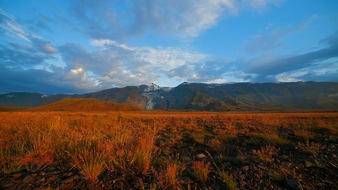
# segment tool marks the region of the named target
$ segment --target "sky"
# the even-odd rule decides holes
[[[184,82],[213,83],[252,82],[258,83],[267,82],[295,82],[299,81],[338,82],[338,0],[158,0],[9,0],[0,0],[0,93],[15,92],[37,92],[49,94],[64,93],[78,93],[93,92],[110,88],[156,83],[161,86],[174,87]]]

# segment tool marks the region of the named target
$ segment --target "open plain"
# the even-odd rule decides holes
[[[0,112],[0,189],[335,189],[338,185],[338,113],[234,113],[146,111],[108,112],[62,112],[23,111],[19,112]]]

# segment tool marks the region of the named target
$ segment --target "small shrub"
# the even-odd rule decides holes
[[[195,176],[196,177],[203,182],[206,182],[208,178],[208,174],[209,174],[211,170],[209,161],[208,163],[203,162],[205,161],[204,160],[202,161],[197,161],[193,162],[192,168],[193,170],[193,172]]]
[[[249,145],[257,146],[262,144],[267,145],[275,145],[279,144],[284,145],[282,144],[287,144],[288,142],[287,140],[282,138],[276,134],[270,134],[258,133],[258,134],[251,136],[248,140],[247,138],[246,143],[251,144]]]
[[[196,132],[192,132],[191,135],[191,136],[195,142],[202,144],[203,144],[205,139],[205,135],[204,133],[199,131],[194,131]]]
[[[44,154],[34,151],[27,154],[22,158],[21,163],[24,167],[25,166],[28,171],[33,172],[40,171],[48,167],[48,166],[53,164],[53,154],[52,156],[49,152],[45,152]]]
[[[252,150],[253,154],[255,155],[261,160],[265,162],[266,162],[270,163],[274,161],[274,158],[273,157],[278,154],[279,149],[278,149],[274,146],[268,146],[270,145],[263,147],[259,150]]]
[[[177,185],[177,179],[179,171],[178,167],[179,166],[175,163],[171,164],[168,164],[166,169],[165,172],[164,179],[165,177],[165,183],[170,187],[176,187]]]
[[[91,181],[95,181],[99,175],[104,170],[105,162],[104,158],[102,153],[101,153],[95,149],[91,150],[83,149],[85,150],[79,150],[76,155],[72,155],[73,163],[73,167],[74,167],[78,168],[81,174],[85,176],[85,178]]]
[[[233,178],[231,175],[224,171],[220,171],[222,172],[219,172],[219,175],[224,183],[226,184],[228,189],[230,190],[234,190],[237,189],[237,183]]]
[[[311,142],[311,144],[308,139],[306,142],[307,143],[298,143],[298,148],[304,152],[308,154],[313,156],[317,156],[317,155],[319,152],[323,147],[320,143]]]
[[[133,158],[135,160],[134,164],[137,168],[137,169],[143,173],[146,173],[150,167],[152,163],[152,160],[154,152],[156,151],[154,145],[153,146],[154,138],[143,138],[139,140],[137,145],[135,148]]]
[[[294,134],[299,137],[305,139],[303,140],[308,140],[314,137],[314,135],[308,130],[302,129],[298,129],[300,130],[294,130]]]

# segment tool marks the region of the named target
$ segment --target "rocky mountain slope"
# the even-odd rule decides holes
[[[178,86],[173,88],[161,87],[155,84],[136,86],[129,86],[122,88],[112,88],[92,93],[69,95],[57,94],[59,95],[45,95],[37,93],[9,93],[0,95],[0,105],[21,106],[37,106],[55,102],[69,97],[78,98],[92,98],[100,100],[131,104],[139,108],[148,110],[155,109],[192,110],[221,111],[234,111],[295,110],[313,110],[338,111],[338,83],[330,82],[298,82],[294,83],[244,83],[222,84],[183,83]]]

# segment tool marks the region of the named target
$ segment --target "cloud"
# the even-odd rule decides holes
[[[225,15],[234,15],[245,9],[256,10],[265,9],[267,6],[280,4],[282,0],[242,0],[238,1],[232,0],[187,0],[183,1],[179,0],[162,0],[164,1],[152,0],[118,1],[102,0],[98,3],[94,1],[82,0],[77,0],[64,3],[63,7],[55,6],[48,12],[42,13],[31,12],[32,16],[28,16],[25,19],[31,30],[38,32],[45,31],[52,32],[51,23],[58,23],[66,26],[77,32],[81,31],[86,34],[91,38],[98,39],[122,39],[144,34],[154,34],[167,37],[167,35],[182,38],[186,38],[195,37],[217,24]],[[23,39],[28,41],[31,39],[27,35],[27,30],[14,23],[18,23],[14,17],[2,10],[0,12],[2,18],[2,28],[7,28],[6,31]],[[49,4],[44,5],[49,8],[53,7]]]
[[[309,73],[309,71],[307,70],[302,69],[302,70],[295,71],[291,72],[286,72],[276,75],[276,81],[281,82],[296,82],[303,81],[299,78]]]
[[[166,0],[162,1],[154,0],[136,0],[131,3],[129,1],[119,2],[118,3],[107,0],[102,0],[98,3],[91,1],[78,0],[73,2],[71,9],[72,15],[81,21],[81,28],[85,28],[84,32],[93,38],[102,38],[115,39],[148,33],[154,33],[158,34],[176,36],[184,38],[195,37],[201,33],[215,25],[225,15],[237,14],[242,10],[246,9],[258,11],[265,10],[268,6],[281,4],[284,0],[242,0],[238,1],[232,0],[178,0]]]
[[[0,78],[2,90],[7,90],[3,92],[16,91],[32,91],[46,93],[76,93],[97,90],[98,84],[96,79],[90,76],[90,73],[84,71],[83,69],[79,68],[72,70],[68,70],[67,68],[57,67],[48,63],[51,58],[48,54],[44,54],[34,49],[25,50],[23,46],[17,46],[17,49],[5,48],[1,48],[0,51],[1,56],[0,59]]]
[[[269,32],[266,34],[258,34],[250,37],[249,43],[244,47],[248,52],[253,53],[262,53],[270,52],[276,50],[280,51],[282,49],[280,48],[285,48],[283,43],[285,42],[287,38],[294,35],[298,33],[304,32],[309,26],[316,18],[318,16],[314,15],[310,17],[304,22],[297,25],[290,25],[283,27],[272,28],[272,24],[270,22],[265,29]],[[303,35],[305,34],[300,34]]]
[[[49,42],[33,39],[31,39],[32,43],[27,45],[23,45],[16,43],[10,43],[0,46],[0,54],[3,56],[0,56],[0,63],[8,67],[15,68],[29,69],[34,68],[45,65],[47,65],[48,60],[56,59],[52,54],[56,53],[54,48],[50,45],[45,44]],[[48,47],[46,50],[46,45]]]
[[[20,67],[26,69],[35,67],[44,64],[48,59],[52,59],[54,58],[52,54],[57,53],[57,51],[51,44],[51,43],[43,39],[42,38],[26,29],[26,28],[16,21],[15,17],[0,9],[0,34],[11,37],[16,39],[20,39],[24,41],[24,43],[14,42],[1,42],[0,51],[1,54],[0,61],[3,64],[10,67]]]
[[[5,33],[7,35],[11,36],[15,36],[27,41],[30,41],[29,36],[32,34],[27,33],[27,32],[21,25],[17,24],[15,18],[11,15],[4,11],[5,10],[0,9],[0,28],[1,33]]]
[[[264,11],[267,7],[267,6],[271,4],[271,5],[275,5],[276,6],[281,4],[285,1],[283,0],[243,0],[242,3],[244,5],[245,5],[250,8],[256,11]]]
[[[286,57],[277,58],[273,60],[269,61],[260,61],[262,60],[253,61],[247,71],[251,73],[254,73],[268,75],[272,75],[284,72],[300,69],[317,63],[320,61],[334,57],[338,57],[338,46],[329,46],[329,47],[314,51],[303,54]]]
[[[320,42],[326,43],[326,47],[303,53],[286,56],[274,56],[267,53],[262,55],[257,58],[249,60],[225,61],[207,60],[209,61],[190,62],[182,65],[170,70],[166,73],[169,78],[174,78],[182,81],[201,82],[218,82],[222,81],[231,82],[242,82],[246,81],[257,82],[284,82],[307,81],[338,81],[338,32]]]
[[[64,93],[86,93],[84,92],[99,90],[97,87],[96,81],[89,76],[85,73],[83,73],[74,78],[68,77],[69,73],[65,70],[61,68],[53,67],[52,71],[48,71],[41,69],[31,69],[11,68],[0,65],[0,87],[1,85],[0,93],[13,92],[35,92],[51,94]]]
[[[49,44],[46,44],[42,46],[43,50],[47,53],[57,53],[58,51],[53,47]]]
[[[42,65],[46,62],[45,61],[51,58],[47,55],[36,52],[28,47],[17,46],[17,48],[3,47],[0,48],[0,54],[2,55],[0,58],[0,63],[3,65],[13,68],[21,68],[26,69],[33,68],[37,66]],[[15,47],[16,43],[12,45]],[[18,48],[18,47],[22,47],[23,48]]]
[[[10,68],[0,64],[0,87],[1,85],[0,93],[13,92],[29,92],[52,93],[68,93],[85,92],[78,89],[74,89],[73,83],[68,81],[64,81],[62,78],[63,73],[57,72],[53,73],[45,70],[37,69],[32,69]]]
[[[73,69],[69,72],[74,75],[76,75],[80,74],[84,72],[84,70],[80,67],[81,68]]]
[[[327,43],[327,47],[301,54],[288,56],[278,57],[270,57],[265,55],[253,60],[248,63],[245,72],[248,73],[255,74],[259,77],[256,78],[257,81],[263,80],[262,81],[270,80],[273,78],[280,80],[288,76],[293,78],[301,76],[308,74],[307,76],[315,76],[314,71],[310,72],[310,68],[314,69],[326,64],[329,61],[333,59],[333,63],[337,64],[338,52],[338,31],[335,34],[328,38],[321,41]],[[301,75],[298,73],[303,69],[308,69],[309,71]],[[338,73],[337,68],[332,71]],[[310,77],[306,78],[310,80]],[[332,78],[331,80],[336,80]]]
[[[178,79],[182,81],[198,82],[207,83],[214,83],[223,82],[221,83],[230,82],[242,82],[247,81],[252,76],[241,71],[235,66],[239,64],[236,62],[229,62],[217,60],[209,61],[211,60],[203,62],[188,63],[181,66],[175,68],[167,72],[166,73],[168,77]]]
[[[84,1],[74,1],[71,7],[71,11],[76,18],[80,20],[81,24],[81,28],[85,28],[84,32],[93,38],[102,38],[115,39],[128,36],[132,36],[147,33],[159,33],[163,35],[169,35],[183,37],[194,37],[206,30],[215,25],[222,16],[225,11],[233,12],[237,9],[232,0],[212,0],[208,1],[200,0],[168,0],[164,1],[152,0],[137,0],[132,3],[128,2],[119,2],[119,4],[106,0],[101,1],[98,3],[91,1]]]
[[[160,79],[160,75],[163,74],[171,69],[178,67],[192,61],[199,61],[205,58],[205,55],[187,50],[183,50],[172,48],[162,48],[156,49],[148,47],[134,47],[123,44],[107,39],[97,39],[90,42],[96,49],[91,52],[75,44],[68,44],[61,46],[58,48],[64,61],[67,65],[66,69],[70,71],[74,76],[85,71],[90,71],[97,82],[98,87],[103,88],[108,88],[116,86],[121,86],[147,84],[158,81]]]
[[[297,30],[294,28],[288,27],[283,29],[281,28],[274,29],[272,32],[267,35],[256,35],[252,37],[250,43],[246,45],[245,49],[248,51],[252,53],[265,52],[274,50],[281,47],[283,42],[285,38],[295,32]]]
[[[82,71],[78,68],[76,69],[77,75],[71,75],[75,72],[67,67],[64,68],[55,66],[51,61],[60,63],[63,61],[59,57],[58,50],[48,41],[31,32],[16,21],[15,17],[0,9],[1,18],[0,22],[1,30],[1,34],[5,36],[9,36],[15,39],[20,39],[16,42],[8,42],[2,41],[0,48],[1,81],[3,89],[7,91],[32,91],[36,89],[37,92],[43,92],[47,93],[60,92],[82,92],[97,88],[98,84],[97,80],[87,72]]]
[[[279,82],[286,82],[307,81],[324,81],[322,82],[329,81],[338,81],[338,58],[334,59],[325,61],[320,64],[315,65],[304,68],[298,70],[286,72],[276,75],[276,80]]]

